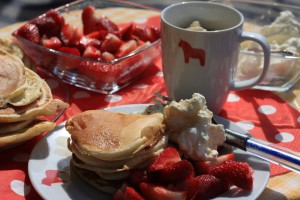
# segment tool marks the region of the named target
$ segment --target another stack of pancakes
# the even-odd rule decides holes
[[[167,138],[164,134],[163,115],[159,113],[149,115],[135,114],[126,114],[106,111],[104,110],[91,110],[75,115],[67,121],[65,126],[71,137],[68,143],[68,147],[73,153],[71,161],[71,169],[75,170],[83,179],[103,192],[111,193],[115,192],[129,175],[130,170],[146,168],[150,163],[154,157],[160,154],[167,144]]]
[[[7,147],[30,139],[41,134],[42,133],[51,130],[55,127],[55,123],[51,121],[41,120],[42,116],[54,115],[58,109],[62,109],[68,107],[69,105],[57,99],[53,99],[51,91],[46,82],[42,79],[33,71],[25,67],[22,61],[17,57],[5,51],[0,49],[0,147]]]

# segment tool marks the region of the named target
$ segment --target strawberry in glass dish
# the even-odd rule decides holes
[[[128,85],[139,77],[149,68],[154,66],[160,55],[160,12],[154,9],[137,4],[132,4],[125,2],[106,1],[100,2],[96,0],[92,0],[87,2],[83,1],[76,2],[51,10],[40,16],[31,20],[13,33],[13,35],[19,45],[30,58],[40,67],[49,69],[53,73],[59,77],[65,82],[83,88],[97,92],[106,94],[115,92]],[[126,15],[127,11],[133,15]],[[147,19],[141,21],[138,19]]]

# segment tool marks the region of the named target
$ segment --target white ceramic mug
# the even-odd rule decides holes
[[[206,99],[208,108],[216,114],[220,112],[226,100],[230,90],[236,90],[249,88],[259,83],[264,77],[268,69],[270,58],[270,48],[266,39],[262,36],[255,33],[243,32],[243,27],[244,17],[238,10],[221,4],[206,2],[193,1],[174,4],[167,7],[161,13],[162,62],[164,77],[168,96],[177,100],[191,98],[191,95],[196,92],[204,95]],[[240,43],[246,40],[251,40],[256,42],[261,46],[264,53],[264,66],[260,75],[249,80],[239,81],[234,81],[234,76],[238,61]],[[194,21],[199,21],[202,26],[208,30],[199,32],[185,29]]]

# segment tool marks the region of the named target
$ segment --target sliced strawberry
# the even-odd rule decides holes
[[[17,30],[16,35],[17,35],[26,39],[32,42],[37,43],[39,42],[40,38],[40,36],[38,28],[35,24],[28,23],[22,26]]]
[[[85,36],[85,37],[90,38],[92,38],[97,39],[101,41],[104,40],[108,33],[107,31],[95,31],[90,33],[86,35]]]
[[[120,74],[120,70],[121,70],[118,66],[110,64],[105,64],[97,62],[89,61],[82,61],[80,64],[79,72],[89,77],[95,81],[101,81],[109,83],[115,81],[117,76]]]
[[[97,17],[95,14],[95,7],[91,6],[88,6],[83,9],[82,15],[83,31],[85,35],[90,33],[96,31],[104,30],[109,32],[110,33],[114,33],[112,32],[118,31],[118,26],[115,24],[105,16],[103,16]]]
[[[212,175],[206,174],[189,179],[187,182],[186,188],[187,190],[187,199],[199,199],[204,200],[213,198],[223,193],[229,189],[228,185],[223,180],[219,179]]]
[[[105,38],[101,45],[101,51],[104,52],[108,52],[113,53],[117,51],[121,45],[122,44],[122,40],[115,35],[110,33],[105,37]]]
[[[76,56],[80,56],[80,52],[77,48],[67,47],[62,47],[58,49],[59,51],[67,54],[71,54]]]
[[[118,58],[122,57],[127,55],[133,51],[137,48],[137,41],[135,40],[130,40],[122,44],[118,50],[118,51],[115,56]]]
[[[51,37],[50,39],[46,38],[42,38],[41,40],[41,44],[47,48],[54,49],[54,50],[58,50],[62,45],[61,40],[60,42],[59,38],[55,37]]]
[[[144,198],[133,188],[129,186],[127,186],[125,192],[124,196],[124,200],[144,200]]]
[[[133,38],[129,38],[131,37],[131,32],[133,25],[133,23],[129,22],[131,23],[123,24],[121,25],[123,26],[120,26],[119,30],[114,32],[114,34],[115,34],[124,41],[126,41]]]
[[[149,41],[152,42],[156,41],[160,36],[158,29],[156,28],[145,25],[135,24],[132,28],[132,34],[141,40],[145,42]]]
[[[96,47],[90,46],[88,46],[83,53],[82,57],[88,58],[99,59],[101,58],[101,54],[100,49],[99,51]]]
[[[162,183],[175,183],[182,182],[189,178],[193,177],[194,173],[194,169],[192,165],[189,161],[185,160],[183,160],[173,163],[169,163],[161,170],[157,171],[152,174],[152,179],[154,179]]]
[[[113,200],[124,200],[125,192],[126,188],[126,184],[124,184],[113,194],[112,199]]]
[[[139,184],[139,183],[143,182],[147,182],[149,181],[147,175],[146,171],[141,169],[134,169],[130,171],[130,176],[129,174],[130,182],[133,186],[138,186]]]
[[[245,162],[231,161],[226,161],[220,165],[210,167],[208,171],[208,173],[216,177],[225,181],[230,185],[234,185],[242,189],[248,190],[252,189],[253,185],[253,180],[252,173],[253,175],[253,170],[249,165],[249,164]]]
[[[103,52],[101,56],[102,60],[108,62],[109,62],[115,59],[115,56],[112,54],[108,52]]]
[[[221,155],[214,159],[215,160],[201,161],[193,161],[193,164],[198,175],[199,174],[204,174],[208,173],[208,169],[212,166],[218,165],[226,161],[230,160],[234,160],[234,153],[231,153],[227,154]]]
[[[175,148],[171,147],[167,148],[153,161],[153,163],[149,166],[148,170],[149,172],[153,172],[156,171],[161,170],[167,167],[168,164],[176,163],[177,162],[181,161],[181,160],[180,156],[178,152]]]
[[[187,195],[186,191],[170,190],[163,186],[146,183],[140,183],[140,189],[143,197],[148,200],[185,200],[187,196]]]
[[[97,39],[93,38],[88,38],[90,37],[83,36],[79,41],[75,46],[82,52],[84,52],[87,47],[92,46],[98,49],[100,49],[101,43],[101,41]]]
[[[48,37],[52,37],[54,36],[58,37],[65,22],[63,16],[60,15],[57,11],[52,9],[43,15],[31,21],[31,23],[36,24],[39,30],[39,32],[41,36],[45,35]]]
[[[67,46],[71,47],[78,43],[82,37],[82,32],[79,28],[71,26],[70,24],[65,24],[62,28],[62,30],[60,36],[62,41],[65,46]]]

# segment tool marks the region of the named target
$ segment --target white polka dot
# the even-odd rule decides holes
[[[298,117],[297,120],[298,123],[300,123],[300,117]]]
[[[73,98],[76,99],[86,98],[91,97],[90,93],[89,93],[86,91],[77,91],[79,92],[75,92],[73,95]]]
[[[161,71],[157,73],[156,76],[161,77],[163,77],[163,71]]]
[[[258,110],[260,113],[267,115],[274,114],[276,112],[276,108],[274,106],[268,105],[263,105],[259,107]]]
[[[147,18],[142,18],[134,20],[135,23],[146,23],[147,22]]]
[[[279,133],[275,135],[275,139],[280,142],[290,142],[294,140],[294,136],[291,134],[287,132],[283,132]]]
[[[134,88],[139,89],[144,89],[148,87],[148,85],[146,84],[141,84],[134,86]]]
[[[51,79],[46,79],[46,81],[50,88],[53,89],[57,88],[59,86],[59,82],[57,80]]]
[[[240,121],[235,123],[237,124],[237,125],[246,130],[252,130],[254,128],[254,124],[252,122],[248,121]]]
[[[103,99],[107,102],[118,102],[122,100],[122,96],[118,95],[107,95],[105,99]]]
[[[18,153],[20,154],[16,154],[13,158],[13,161],[20,162],[28,162],[30,155],[27,153]]]
[[[26,196],[31,191],[31,187],[30,186],[25,184],[23,181],[17,180],[13,180],[10,185],[11,189],[17,194],[21,196]]]
[[[238,95],[234,94],[229,94],[227,98],[227,101],[230,102],[237,102],[241,99],[240,98]]]

